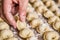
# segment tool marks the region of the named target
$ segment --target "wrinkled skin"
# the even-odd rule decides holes
[[[13,16],[15,14],[18,12],[19,13],[19,17],[20,21],[25,22],[26,20],[26,9],[28,2],[28,0],[4,0],[3,2],[3,6],[4,16],[2,12],[0,12],[1,15],[0,16],[7,21],[9,21],[7,22],[11,25],[15,28],[16,28],[16,22]]]

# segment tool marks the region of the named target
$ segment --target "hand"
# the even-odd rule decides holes
[[[4,14],[3,19],[4,17],[5,16],[7,20],[9,23],[9,24],[13,25],[14,28],[16,28],[16,22],[13,16],[13,14],[17,13],[16,12],[15,10],[17,10],[14,8],[18,8],[17,9],[19,13],[19,19],[23,22],[27,21],[26,20],[26,9],[28,2],[28,0],[4,0],[3,3],[3,8]],[[14,5],[16,4],[20,5],[16,7]]]

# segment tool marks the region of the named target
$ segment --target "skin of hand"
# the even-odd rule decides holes
[[[3,1],[3,11],[4,11],[4,16],[2,18],[7,20],[11,26],[12,25],[13,27],[16,28],[16,22],[13,16],[13,14],[15,14],[15,12],[16,11],[15,8],[18,8],[19,7],[19,9],[18,9],[18,13],[19,13],[19,18],[22,22],[25,22],[26,21],[26,8],[28,3],[28,0],[5,0]],[[14,7],[15,4],[18,4],[19,6],[18,7]],[[4,18],[5,15],[5,18]],[[14,3],[16,3],[14,4]],[[1,15],[2,16],[2,15]]]

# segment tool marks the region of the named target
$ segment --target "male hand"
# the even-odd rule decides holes
[[[6,18],[10,25],[12,25],[13,27],[16,28],[17,25],[16,25],[16,22],[13,16],[16,13],[17,9],[19,14],[19,19],[20,19],[20,21],[25,22],[26,21],[26,8],[28,3],[28,0],[5,0],[3,1],[3,11],[4,11],[4,16],[3,16],[3,12],[1,16],[2,16],[2,18]],[[18,4],[18,6],[17,7],[15,7],[15,4]],[[16,10],[15,8],[17,8]],[[4,16],[6,16],[4,17]]]

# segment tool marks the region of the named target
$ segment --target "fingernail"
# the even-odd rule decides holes
[[[16,29],[17,26],[15,22],[11,23],[10,24]]]

